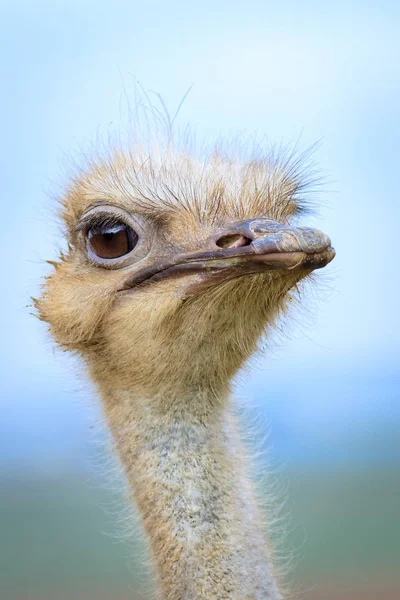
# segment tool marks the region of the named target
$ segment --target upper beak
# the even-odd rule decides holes
[[[234,254],[238,256],[249,255],[264,255],[266,262],[278,263],[282,268],[291,269],[315,262],[315,268],[324,266],[334,258],[335,252],[327,235],[316,229],[302,227],[296,228],[268,219],[260,218],[240,222],[220,230],[213,237],[217,246],[226,250],[222,252],[215,249],[212,254],[215,258]],[[297,255],[291,259],[287,255]],[[241,250],[235,252],[236,248]],[[301,256],[297,256],[300,252]]]
[[[212,236],[204,243],[201,251],[189,253],[177,253],[164,259],[129,276],[124,284],[123,289],[131,288],[146,282],[154,282],[169,277],[198,272],[202,280],[206,278],[218,282],[249,273],[257,273],[272,270],[309,271],[326,266],[334,257],[335,253],[328,236],[316,229],[302,227],[296,228],[265,218],[257,218],[238,222],[216,229]]]

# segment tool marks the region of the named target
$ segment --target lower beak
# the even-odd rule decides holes
[[[335,253],[328,236],[316,229],[299,227],[295,228],[265,218],[259,218],[239,222],[217,229],[204,245],[202,251],[183,254],[176,254],[159,261],[129,276],[125,282],[123,289],[128,289],[146,283],[159,281],[166,278],[198,273],[202,282],[208,280],[211,284],[247,274],[264,272],[273,270],[288,271],[311,271],[325,266],[334,258]]]

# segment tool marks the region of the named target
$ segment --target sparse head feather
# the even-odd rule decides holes
[[[136,145],[129,150],[113,149],[97,160],[88,161],[87,166],[74,177],[61,201],[62,215],[71,233],[80,216],[92,204],[101,199],[159,220],[175,211],[184,211],[195,219],[198,224],[214,223],[217,219],[232,218],[240,219],[264,216],[283,222],[313,209],[308,197],[318,180],[309,161],[312,149],[299,154],[294,150],[277,150],[266,149],[263,154],[258,146],[255,154],[236,151],[235,147],[222,151],[218,146],[197,156],[195,150],[174,148],[170,142],[163,147],[158,146],[146,150]]]

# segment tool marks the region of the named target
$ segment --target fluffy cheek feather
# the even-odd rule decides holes
[[[77,271],[71,263],[64,262],[56,265],[54,273],[45,281],[42,297],[34,302],[40,319],[48,323],[52,334],[57,343],[64,348],[73,351],[83,352],[89,347],[96,343],[99,334],[100,324],[105,315],[110,310],[113,300],[115,283],[110,276],[109,282],[104,282],[104,277],[90,269]]]
[[[265,327],[273,322],[285,305],[288,291],[292,284],[275,281],[272,294],[272,275],[259,275],[234,280],[184,301],[176,291],[177,284],[172,281],[161,282],[142,291],[130,292],[115,298],[112,308],[105,316],[99,341],[88,354],[93,378],[106,384],[133,387],[143,396],[187,393],[188,389],[210,384],[218,388],[221,384],[226,385],[236,372],[255,350]]]
[[[145,288],[125,293],[117,293],[122,275],[118,272],[79,267],[72,256],[56,266],[55,273],[47,279],[42,297],[35,302],[40,318],[49,323],[52,335],[61,347],[78,352],[84,356],[94,379],[108,386],[136,387],[136,392],[144,396],[187,394],[188,389],[198,389],[203,384],[217,389],[227,385],[236,372],[255,351],[259,340],[266,327],[271,324],[285,307],[290,289],[296,282],[290,274],[284,277],[271,273],[242,277],[217,286],[186,300],[182,300],[182,280],[167,280]]]
[[[89,365],[93,378],[104,383],[130,388],[134,386],[139,394],[146,396],[148,391],[153,397],[157,390],[157,386],[167,385],[167,381],[171,378],[171,371],[175,370],[175,380],[181,372],[186,353],[182,354],[182,347],[177,341],[177,335],[169,336],[170,328],[175,329],[182,304],[182,300],[168,281],[146,289],[119,294],[115,298],[111,309],[103,319],[100,342],[88,353]]]

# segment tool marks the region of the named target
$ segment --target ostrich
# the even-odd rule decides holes
[[[260,339],[269,334],[278,317],[285,312],[313,270],[326,266],[335,256],[329,237],[315,229],[298,226],[305,182],[300,159],[263,156],[243,160],[216,150],[204,160],[168,145],[164,149],[117,151],[91,162],[74,177],[60,200],[69,248],[54,265],[36,305],[39,317],[48,324],[57,344],[80,356],[101,397],[104,413],[146,532],[160,594],[166,600],[277,600],[282,598],[263,516],[248,469],[248,459],[241,442],[230,390],[233,377],[257,349]]]

